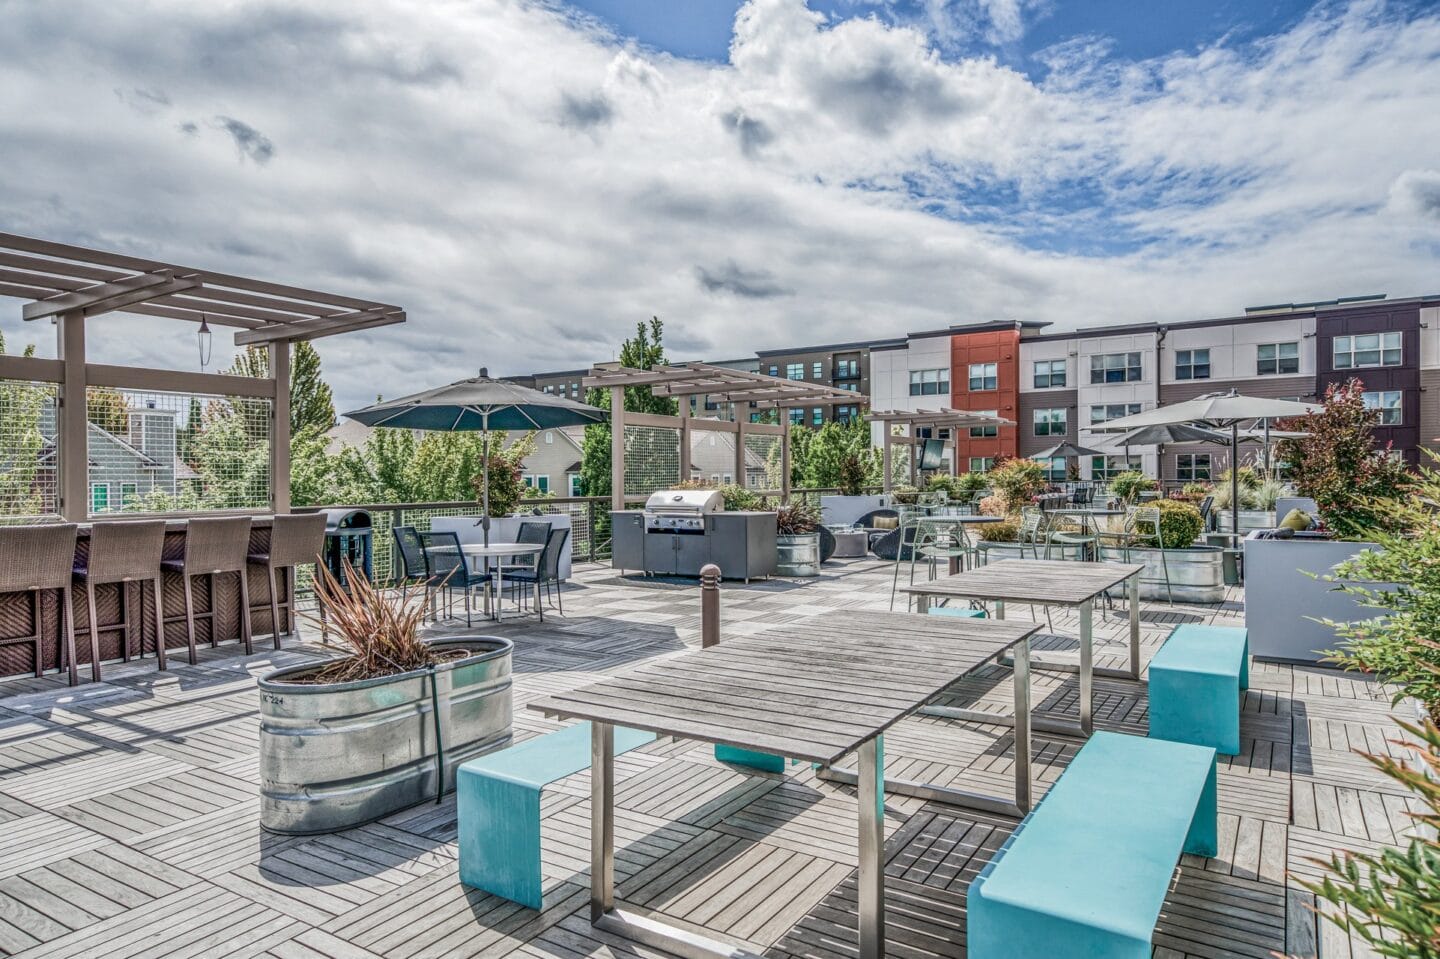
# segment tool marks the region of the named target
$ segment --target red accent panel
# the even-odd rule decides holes
[[[1004,330],[951,335],[951,404],[958,410],[995,410],[999,415],[1019,422],[1020,335],[1018,330]],[[992,457],[1002,454],[1013,456],[1018,454],[1018,429],[1024,428],[1024,423],[1016,427],[1001,427],[998,436],[993,438],[971,438],[967,430],[957,440],[960,471],[965,472],[969,457]],[[971,364],[994,362],[997,368],[997,389],[972,392],[969,388],[969,368]]]

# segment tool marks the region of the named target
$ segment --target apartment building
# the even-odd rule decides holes
[[[869,342],[857,342],[762,351],[757,352],[757,371],[768,375],[826,385],[839,389],[853,391],[862,396],[871,393],[871,354],[876,344]],[[817,428],[831,421],[847,421],[859,415],[863,404],[858,399],[854,405],[839,404],[832,407],[797,408],[788,411],[791,424]]]

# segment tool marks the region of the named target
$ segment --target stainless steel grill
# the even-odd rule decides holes
[[[647,533],[678,533],[703,535],[705,531],[705,515],[723,511],[723,498],[718,490],[661,490],[651,494],[644,507],[645,529]]]

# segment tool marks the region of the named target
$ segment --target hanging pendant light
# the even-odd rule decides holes
[[[202,372],[207,367],[211,359],[212,333],[208,325],[208,320],[202,312],[202,320],[197,334],[200,364]]]

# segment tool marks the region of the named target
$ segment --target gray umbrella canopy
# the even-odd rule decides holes
[[[541,392],[509,382],[490,378],[482,368],[479,376],[390,401],[383,401],[361,409],[345,413],[346,417],[373,427],[443,431],[478,431],[487,435],[492,430],[536,430],[604,422],[609,417],[606,411],[554,394]],[[484,542],[487,546],[490,525],[488,491],[488,455],[483,462],[482,497]]]
[[[1319,405],[1262,397],[1246,396],[1233,390],[1225,393],[1214,393],[1105,422],[1099,429],[1106,432],[1131,431],[1143,427],[1193,425],[1215,430],[1227,428],[1231,463],[1232,523],[1234,531],[1239,531],[1238,452],[1241,423],[1268,422],[1273,419],[1305,416]]]
[[[1041,459],[1066,458],[1099,455],[1103,455],[1103,451],[1082,447],[1067,441],[1029,456],[1033,459]]]
[[[1122,446],[1143,446],[1193,442],[1205,442],[1229,445],[1229,434],[1188,424],[1166,424],[1168,425],[1142,426],[1110,439],[1114,444]]]

